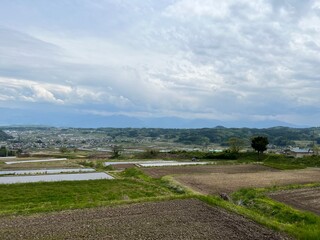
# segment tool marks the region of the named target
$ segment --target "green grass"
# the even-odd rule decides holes
[[[0,185],[0,215],[25,214],[71,209],[104,206],[125,203],[173,198],[182,196],[184,192],[180,192],[176,189],[171,187],[166,181],[158,180],[154,180],[144,175],[137,170],[127,170],[123,175],[129,175],[130,171],[137,172],[132,176],[114,180],[71,181],[16,184]]]
[[[266,158],[265,158],[263,162],[265,165],[274,166],[275,168],[284,169],[300,169],[308,167],[320,167],[320,156],[307,156],[300,158],[296,158],[284,156],[285,155],[268,154]]]
[[[307,167],[303,165],[289,164],[284,163],[270,162],[264,162],[263,165],[277,169],[282,170],[289,170],[300,169],[304,169]]]
[[[267,196],[268,193],[274,191],[307,187],[319,187],[320,184],[309,184],[307,185],[293,185],[285,187],[278,187],[255,189],[243,189],[232,194],[232,199],[236,202],[241,202],[241,206],[236,206],[234,203],[226,207],[232,210],[236,210],[240,213],[249,217],[256,221],[274,229],[284,231],[298,239],[320,239],[320,218],[318,215],[308,212],[295,209],[285,204],[275,201]]]

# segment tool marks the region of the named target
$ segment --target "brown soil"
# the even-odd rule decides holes
[[[242,165],[212,165],[192,166],[188,166],[166,167],[160,167],[146,168],[142,168],[143,171],[147,174],[153,177],[158,178],[168,175],[179,174],[196,174],[219,173],[228,173],[232,174],[237,173],[248,173],[264,171],[279,171],[262,165],[248,164],[244,164]]]
[[[238,190],[242,188],[263,187],[294,184],[304,184],[308,183],[319,182],[320,176],[320,168],[316,169],[317,168],[312,169],[294,170],[290,170],[274,172],[270,171],[264,171],[249,173],[235,173],[233,174],[221,172],[223,173],[198,174],[184,175],[179,175],[174,178],[182,184],[187,186],[199,192],[206,194],[217,194],[223,192],[230,193],[234,191]]]
[[[319,215],[320,215],[320,188],[303,188],[305,189],[288,190],[276,192],[269,195],[271,197],[276,200],[292,206],[302,210],[305,210],[313,212]]]
[[[208,205],[198,200],[189,199],[187,200],[177,200],[154,203],[147,203],[108,208],[89,209],[64,212],[23,217],[12,217],[0,218],[0,239],[93,239],[204,239],[290,239],[285,236],[261,226],[254,222],[245,218]]]
[[[110,165],[116,170],[121,170],[134,167],[137,165],[133,164],[116,164],[114,165]]]

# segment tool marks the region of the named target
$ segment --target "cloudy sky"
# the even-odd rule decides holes
[[[320,0],[157,0],[0,0],[0,125],[21,124],[43,124],[59,126],[95,127],[99,126],[128,127],[212,127],[219,125],[238,127],[267,127],[276,125],[297,126],[318,126],[320,117]]]

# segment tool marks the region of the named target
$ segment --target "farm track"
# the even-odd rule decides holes
[[[305,188],[301,189],[289,190],[280,191],[273,193],[269,194],[270,197],[276,200],[292,206],[298,209],[310,211],[319,215],[320,215],[320,187],[316,188]]]
[[[7,217],[0,218],[0,238],[4,240],[19,239],[119,239],[234,239],[289,239],[287,236],[274,232],[251,221],[239,215],[234,214],[218,208],[212,207],[198,200],[192,199],[185,200],[177,200],[129,205],[114,207],[78,210],[29,216]]]
[[[198,174],[219,173],[226,173],[230,174],[241,173],[248,173],[266,171],[274,172],[278,172],[278,170],[268,167],[262,165],[254,164],[239,164],[237,165],[216,165],[194,166],[189,166],[167,167],[144,168],[142,169],[145,173],[155,178],[159,178],[167,175],[180,174]]]

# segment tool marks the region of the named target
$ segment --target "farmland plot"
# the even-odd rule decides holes
[[[239,173],[248,173],[264,171],[279,171],[272,168],[263,166],[264,165],[250,164],[244,164],[240,165],[215,165],[197,166],[193,166],[171,167],[166,167],[148,168],[142,169],[145,173],[153,177],[157,178],[162,177],[167,175],[180,174],[199,174],[222,173],[226,173],[230,174]]]
[[[310,211],[320,215],[320,189],[319,187],[317,188],[305,188],[292,190],[288,190],[280,191],[269,194],[270,197],[276,200],[292,206],[299,209],[304,210]]]
[[[175,180],[199,192],[206,194],[217,194],[223,192],[230,193],[234,191],[238,190],[242,188],[247,188],[266,187],[287,185],[292,184],[305,184],[310,183],[319,182],[320,178],[320,168],[308,168],[310,169],[297,170],[275,171],[262,171],[258,172],[236,173],[224,173],[226,172],[203,174],[197,174],[179,175],[175,176]]]
[[[146,203],[105,208],[77,210],[48,214],[43,214],[32,216],[24,216],[8,218],[0,218],[0,236],[4,239],[117,239],[228,239],[288,239],[287,237],[266,228],[241,216],[234,214],[218,208],[212,207],[198,200],[190,199],[185,200],[175,200],[162,202]]]

